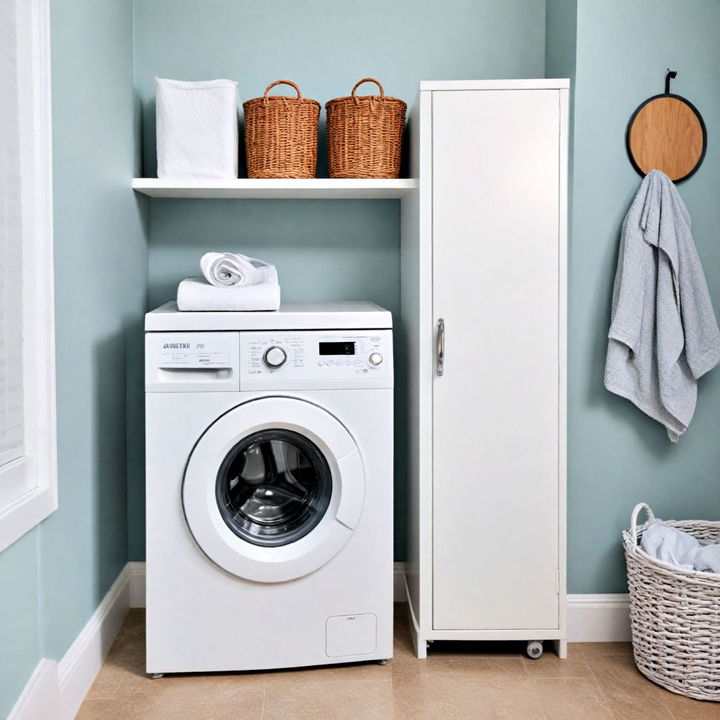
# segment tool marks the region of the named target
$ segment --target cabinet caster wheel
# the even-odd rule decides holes
[[[151,679],[158,679],[164,677],[164,673],[151,673],[150,676]]]
[[[377,661],[378,664],[382,666],[387,665],[388,661],[388,659],[381,659]]]
[[[542,656],[543,652],[543,645],[541,641],[531,641],[528,642],[526,651],[529,658],[534,659],[538,659]]]

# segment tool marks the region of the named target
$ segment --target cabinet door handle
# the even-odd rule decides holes
[[[436,347],[436,372],[438,376],[444,376],[445,345],[445,322],[443,318],[439,318],[437,322]]]

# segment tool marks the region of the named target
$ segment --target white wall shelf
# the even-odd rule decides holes
[[[251,199],[394,199],[401,198],[417,188],[417,181],[410,179],[250,179],[224,180],[175,180],[148,178],[134,178],[131,187],[138,192],[154,198]]]

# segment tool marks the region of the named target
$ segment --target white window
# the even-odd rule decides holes
[[[55,415],[51,141],[49,15],[48,0],[0,0],[0,203],[0,550],[4,549],[57,508]]]

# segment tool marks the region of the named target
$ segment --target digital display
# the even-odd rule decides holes
[[[355,355],[355,342],[319,342],[319,354],[322,356],[350,356]]]

